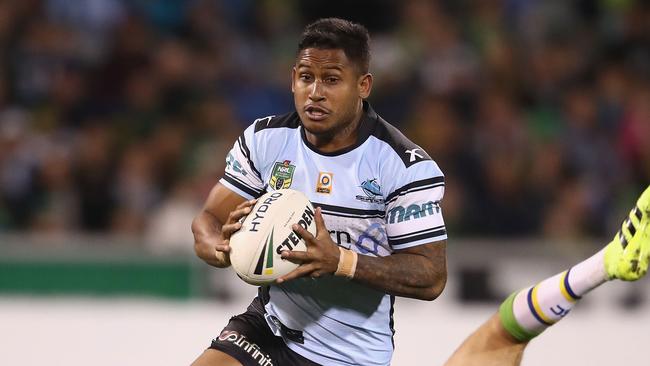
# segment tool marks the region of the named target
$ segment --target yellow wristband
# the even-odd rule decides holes
[[[335,273],[336,276],[343,276],[349,279],[355,278],[354,277],[356,270],[358,259],[358,255],[356,252],[339,247],[340,254],[339,261],[337,269]]]

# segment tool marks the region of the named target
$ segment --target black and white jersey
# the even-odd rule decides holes
[[[225,175],[220,182],[246,199],[256,198],[269,191],[288,187],[303,192],[322,213],[332,239],[341,246],[363,255],[386,256],[396,251],[423,244],[447,239],[440,203],[444,192],[444,177],[438,166],[426,152],[402,135],[399,131],[376,114],[365,102],[357,144],[335,153],[321,153],[307,140],[297,112],[258,119],[241,135],[228,155]],[[288,327],[303,332],[304,343],[285,340],[290,348],[307,358],[324,365],[389,365],[393,350],[392,308],[394,297],[340,277],[328,276],[317,280],[299,279],[268,289],[270,298],[265,309]]]

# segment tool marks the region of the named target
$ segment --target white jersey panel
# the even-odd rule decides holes
[[[431,160],[426,160],[410,166],[401,174],[391,181],[390,193],[386,197],[386,214],[385,218],[388,240],[393,250],[399,250],[418,245],[445,240],[447,236],[440,204],[444,194],[444,176],[435,162]]]
[[[247,128],[234,144],[233,148],[229,152],[226,158],[226,167],[224,175],[220,182],[227,187],[247,199],[251,199],[261,196],[264,192],[264,183],[261,178],[261,175],[257,167],[259,161],[257,151],[248,147],[251,146],[256,146],[254,130],[256,123],[260,120],[256,120],[252,125]],[[271,117],[266,117],[270,120]]]
[[[288,328],[301,330],[305,340],[304,344],[287,341],[288,346],[296,352],[313,361],[323,365],[343,366],[364,365],[389,365],[393,350],[392,339],[393,333],[389,324],[393,298],[382,293],[338,277],[329,276],[316,280],[308,279],[299,279],[283,285],[270,287],[270,300],[266,307],[268,313],[278,317]],[[315,318],[315,310],[321,314]]]
[[[296,113],[269,119],[258,120],[244,132],[229,155],[229,162],[222,183],[245,198],[257,197],[265,192],[283,188],[295,189],[305,193],[315,206],[321,208],[327,228],[334,242],[361,255],[386,256],[397,250],[447,238],[439,204],[444,192],[442,172],[426,153],[404,138],[398,131],[381,119],[366,105],[367,110],[360,128],[360,142],[349,149],[332,154],[321,154],[306,141]],[[286,327],[303,332],[304,343],[284,340],[292,350],[313,361],[325,365],[389,365],[393,350],[392,296],[345,279],[329,276],[318,280],[300,279],[269,288],[269,300],[265,307],[268,314],[277,317]]]

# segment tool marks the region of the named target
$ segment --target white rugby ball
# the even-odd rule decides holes
[[[253,285],[265,285],[273,283],[276,279],[294,270],[299,265],[283,259],[280,255],[282,251],[289,250],[306,251],[305,241],[292,230],[292,224],[298,224],[316,236],[315,210],[308,198],[301,192],[290,189],[281,189],[267,193],[258,199],[251,211],[243,220],[241,229],[234,233],[230,239],[230,261],[233,268],[242,280]]]

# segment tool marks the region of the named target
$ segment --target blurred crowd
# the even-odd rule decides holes
[[[224,170],[226,153],[242,130],[257,117],[283,113],[293,108],[288,78],[302,27],[320,16],[340,16],[363,23],[371,30],[375,84],[370,101],[376,111],[429,152],[446,174],[447,187],[443,208],[453,236],[513,237],[534,235],[574,238],[609,235],[642,187],[650,182],[650,3],[643,1],[619,0],[350,1],[216,0],[0,0],[0,232],[22,231],[52,233],[89,232],[136,235],[171,246],[187,237],[191,220]]]

